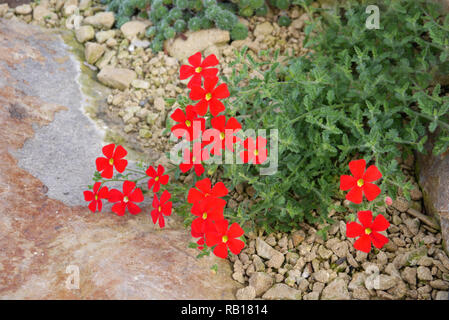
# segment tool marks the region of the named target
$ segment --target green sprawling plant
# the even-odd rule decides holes
[[[289,230],[305,219],[312,223],[328,220],[328,210],[336,208],[333,204],[335,198],[343,199],[343,193],[339,191],[339,176],[346,171],[349,160],[363,158],[380,169],[384,177],[380,186],[392,197],[396,196],[398,187],[402,188],[406,197],[411,184],[407,182],[396,159],[415,150],[421,152],[430,132],[436,135],[433,152],[438,155],[449,148],[449,80],[449,16],[444,16],[438,6],[421,0],[413,1],[402,0],[392,1],[382,0],[369,2],[380,7],[380,29],[367,30],[365,23],[369,14],[365,13],[366,4],[348,3],[328,12],[323,12],[306,26],[306,45],[313,50],[309,55],[289,58],[286,66],[279,65],[276,53],[269,63],[257,62],[242,49],[235,62],[243,64],[243,69],[237,73],[236,69],[227,81],[234,100],[228,114],[244,122],[245,129],[279,129],[278,173],[264,177],[254,166],[238,165],[223,165],[224,175],[235,185],[240,182],[250,183],[257,190],[256,197],[262,199],[249,209],[242,206],[233,213],[237,220],[252,222],[269,230]],[[307,6],[301,1],[297,1],[312,17],[316,9]],[[243,87],[239,85],[255,73],[259,74]],[[268,51],[259,54],[269,56]]]
[[[108,10],[112,11],[116,13],[116,26],[119,28],[125,23],[131,20],[134,15],[150,19],[154,25],[147,29],[146,35],[151,41],[151,48],[156,52],[162,50],[163,46],[163,41],[174,37],[177,33],[181,33],[188,30],[195,31],[216,27],[221,29],[230,31],[231,38],[234,40],[241,40],[246,38],[248,34],[248,30],[246,26],[238,21],[237,15],[244,17],[249,17],[255,15],[263,16],[267,14],[268,10],[268,6],[265,0],[236,0],[228,1],[206,0],[101,0],[101,2],[108,5]],[[276,0],[274,1],[269,1],[272,6],[282,9],[287,9],[292,4],[292,0]],[[290,19],[286,16],[281,16],[279,23],[285,26],[290,25]]]

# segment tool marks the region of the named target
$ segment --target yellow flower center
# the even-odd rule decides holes
[[[161,212],[162,209],[160,205],[158,208],[158,212]]]
[[[204,220],[207,219],[207,213],[205,213],[207,212],[203,213],[202,217]]]
[[[110,159],[109,160],[109,164],[112,165],[113,165],[114,161],[114,159],[112,158]]]
[[[365,231],[366,234],[368,235],[372,233],[372,230],[370,228],[366,228]]]
[[[159,178],[158,175],[155,179],[156,183],[159,179]]]
[[[195,70],[196,73],[200,73],[202,70],[202,68],[201,67],[197,67]]]
[[[98,195],[95,195],[95,200],[98,200]]]
[[[187,120],[186,119],[185,123],[187,127],[190,127],[191,125],[191,121]]]
[[[194,155],[192,158],[192,162],[195,162],[196,161],[196,157]]]
[[[223,140],[224,140],[225,136],[225,135],[222,131],[220,134],[220,139]]]
[[[129,199],[126,195],[123,200],[126,204],[129,200]]]
[[[254,155],[257,156],[258,156],[259,152],[258,150],[254,150]]]
[[[362,187],[364,184],[364,180],[363,179],[359,179],[357,182],[358,187]]]
[[[223,244],[224,242],[225,244],[228,240],[228,236],[226,235],[222,237]]]
[[[212,98],[212,94],[211,93],[207,93],[205,97],[206,101],[208,101]]]

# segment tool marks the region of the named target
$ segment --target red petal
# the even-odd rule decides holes
[[[181,163],[179,166],[179,167],[181,171],[182,172],[184,173],[190,170],[193,166],[193,164],[191,163],[187,164],[185,163]]]
[[[217,115],[225,110],[225,107],[223,103],[214,97],[214,98],[209,101],[209,103],[210,111],[213,116],[217,116]]]
[[[170,201],[162,205],[162,209],[161,212],[166,216],[170,216],[172,212],[172,201],[171,203]]]
[[[171,114],[170,118],[176,122],[184,123],[186,120],[186,116],[184,112],[179,108],[178,108]]]
[[[382,176],[381,172],[378,169],[375,165],[371,165],[366,171],[363,177],[363,180],[366,182],[372,182],[377,180],[381,178]]]
[[[155,225],[160,215],[157,209],[153,209],[155,210],[152,210],[150,214],[151,214],[152,220]]]
[[[126,180],[128,181],[124,181],[123,186],[123,194],[126,196],[130,194],[135,187],[137,185],[134,182],[130,181]]]
[[[160,187],[160,183],[159,181],[157,182],[156,183],[155,180],[151,180],[155,182],[154,184],[153,192],[157,193],[158,191],[159,193]]]
[[[117,215],[122,216],[125,214],[125,204],[121,202],[119,203],[117,203],[112,206],[111,210],[117,214]]]
[[[133,202],[142,202],[144,199],[144,197],[141,189],[140,188],[136,188],[129,196],[129,200]]]
[[[113,152],[115,148],[115,144],[111,144],[104,146],[102,149],[103,154],[108,158],[112,158],[113,156]]]
[[[201,74],[199,74],[195,72],[193,76],[189,82],[188,81],[187,88],[191,88],[190,89],[197,86],[201,86],[202,84],[202,79]]]
[[[195,187],[202,191],[203,193],[207,193],[211,192],[211,182],[209,178],[206,178],[196,182]]]
[[[223,182],[217,182],[214,186],[211,191],[211,194],[215,197],[223,197],[227,195],[228,194],[228,190],[224,184]]]
[[[382,215],[380,214],[376,216],[372,224],[371,229],[374,231],[383,231],[387,229],[390,225],[390,224],[386,218]]]
[[[180,80],[184,80],[190,77],[191,76],[195,73],[195,68],[191,66],[187,65],[182,65],[180,68]]]
[[[363,177],[363,175],[365,171],[366,165],[366,161],[363,159],[359,160],[354,160],[349,162],[349,167],[352,174],[357,180]]]
[[[131,214],[135,215],[141,212],[141,208],[137,206],[137,205],[132,202],[128,202],[127,206],[129,211]]]
[[[228,89],[227,84],[223,83],[224,84],[220,84],[213,92],[213,94],[214,98],[223,99],[229,97],[230,94]]]
[[[369,253],[371,249],[371,241],[369,236],[368,235],[364,235],[362,236],[354,242],[354,248],[360,251],[364,252]]]
[[[101,188],[98,194],[99,199],[107,199],[109,195],[109,191],[107,186]]]
[[[102,201],[101,200],[97,200],[97,205],[99,213],[102,209]]]
[[[88,206],[89,210],[93,212],[97,211],[96,210],[96,207],[97,201],[93,200],[95,201],[90,202],[90,204]]]
[[[196,235],[203,234],[204,232],[204,225],[205,227],[204,220],[200,217],[199,217],[194,220],[193,220],[191,225],[192,235]]]
[[[228,130],[230,130],[230,129],[234,130],[233,134],[234,133],[241,129],[242,127],[240,123],[238,122],[236,118],[232,117],[230,118],[229,118],[225,128]]]
[[[165,185],[168,183],[169,179],[169,175],[165,175],[161,176],[159,180],[160,184]]]
[[[203,76],[205,78],[211,78],[216,77],[217,73],[218,73],[218,69],[216,68],[207,68],[209,69],[205,69],[201,72],[201,76]]]
[[[113,176],[113,166],[108,164],[104,169],[102,173],[101,174],[102,177],[108,179],[112,178]]]
[[[165,226],[165,220],[162,214],[161,216],[160,214],[159,219],[159,224],[160,228],[164,228]]]
[[[362,188],[356,186],[350,190],[346,196],[346,198],[347,200],[357,204],[359,204],[361,203],[363,199],[363,195]]]
[[[155,178],[157,174],[155,168],[154,170],[153,166],[151,166],[146,170],[146,174],[150,177]]]
[[[357,180],[352,176],[346,175],[342,175],[340,178],[340,190],[344,190],[345,191],[355,187],[356,183]]]
[[[199,100],[203,99],[206,94],[205,90],[202,87],[198,86],[193,86],[189,94],[190,99],[194,100]]]
[[[243,241],[238,239],[232,239],[228,240],[227,244],[230,250],[233,254],[239,254],[244,247],[245,245]]]
[[[243,163],[248,163],[250,159],[249,152],[247,151],[242,151],[240,154],[240,156],[242,160]]]
[[[123,195],[119,190],[115,189],[111,189],[109,192],[108,202],[117,202],[122,200],[123,199]]]
[[[370,235],[371,240],[373,244],[376,248],[381,249],[385,244],[389,242],[389,239],[383,235],[375,231],[373,231]]]
[[[196,67],[200,66],[201,62],[202,55],[199,51],[188,58],[188,62],[194,67],[196,68]]]
[[[201,164],[195,164],[194,166],[194,170],[196,174],[198,177],[202,175],[203,174],[205,170],[203,165]]]
[[[244,230],[242,229],[238,223],[233,223],[230,227],[228,232],[227,233],[228,237],[233,239],[236,238],[240,237],[244,234]]]
[[[211,119],[211,124],[213,128],[221,132],[224,132],[226,124],[226,119],[225,115],[221,115]]]
[[[117,171],[121,173],[125,170],[128,163],[128,161],[124,159],[116,159],[118,160],[114,160],[114,165]]]
[[[209,104],[205,99],[201,99],[195,106],[195,110],[200,116],[204,116],[207,112],[207,111]]]
[[[363,228],[363,226],[356,222],[348,222],[346,226],[346,236],[350,238],[358,237],[364,234],[365,228]]]
[[[102,157],[100,157],[96,159],[96,167],[98,172],[103,171],[107,166],[111,166],[109,164],[109,159]]]
[[[216,232],[206,232],[205,236],[206,244],[206,245],[210,247],[222,242],[222,236],[220,235]]]
[[[205,78],[204,85],[204,89],[206,93],[213,93],[214,89],[218,82],[219,81],[218,77],[213,77],[209,78]]]
[[[371,228],[373,219],[372,216],[372,212],[369,210],[365,210],[367,211],[360,211],[357,213],[358,219],[363,227],[366,228]]]
[[[217,58],[214,54],[210,54],[204,59],[200,66],[203,68],[205,68],[219,64],[219,62]]]
[[[218,257],[223,258],[221,259],[226,259],[226,258],[228,255],[227,245],[223,243],[221,243],[214,248],[213,253]]]
[[[264,150],[259,150],[259,153],[256,158],[255,156],[256,163],[254,164],[263,164],[267,159],[267,149],[262,149]]]
[[[381,193],[381,189],[376,185],[371,183],[365,183],[362,188],[368,201],[372,201]]]
[[[200,201],[204,199],[204,197],[203,193],[194,188],[191,188],[189,191],[187,199],[188,203],[190,203],[192,204],[198,201]]]
[[[166,202],[170,199],[171,195],[170,192],[169,192],[166,190],[165,189],[161,196],[160,201],[161,203],[165,203]]]
[[[94,198],[94,193],[91,191],[85,191],[83,192],[85,201],[92,201]]]
[[[165,170],[163,166],[162,165],[158,165],[157,172],[158,176],[162,176]]]
[[[98,194],[98,190],[101,184],[101,182],[96,182],[93,186],[93,192],[96,194]]]
[[[126,156],[127,155],[127,151],[120,145],[118,146],[117,146],[116,150],[115,150],[113,158],[114,158],[114,162],[118,159],[120,159]]]

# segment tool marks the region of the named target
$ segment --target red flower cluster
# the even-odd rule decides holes
[[[244,242],[238,238],[244,234],[243,229],[237,223],[233,223],[229,228],[229,222],[224,217],[223,212],[227,202],[221,198],[228,194],[228,190],[222,182],[218,182],[212,187],[209,177],[204,179],[199,181],[195,185],[196,188],[190,188],[188,195],[188,202],[193,204],[190,212],[196,217],[191,224],[191,233],[194,238],[200,238],[197,242],[199,249],[203,248],[204,243],[210,247],[215,246],[213,253],[217,256],[224,259],[228,256],[228,249],[235,254],[239,254],[244,246]]]
[[[180,165],[180,170],[185,173],[193,168],[197,176],[201,176],[205,170],[202,162],[210,158],[210,154],[215,155],[221,155],[222,150],[227,149],[234,152],[234,144],[242,142],[234,134],[243,128],[234,117],[227,118],[221,113],[225,111],[225,106],[221,100],[230,96],[226,83],[218,84],[219,80],[217,76],[218,68],[209,68],[220,63],[213,53],[202,60],[200,51],[188,59],[190,65],[182,65],[180,71],[180,80],[191,78],[187,86],[190,90],[189,97],[193,100],[198,102],[194,105],[187,105],[185,112],[180,108],[176,109],[169,117],[177,123],[170,129],[177,138],[185,137],[190,142],[202,138],[202,142],[193,142],[193,148],[184,150],[183,161]],[[246,139],[243,145],[245,149],[240,155],[244,163],[261,164],[267,160],[266,138],[258,137],[256,142],[251,138]],[[212,128],[206,130],[205,125],[206,121],[204,117],[209,110],[212,116],[211,121]]]
[[[123,216],[127,209],[132,215],[136,215],[141,212],[141,208],[135,203],[141,203],[144,199],[142,190],[136,186],[135,182],[128,180],[123,180],[115,179],[111,181],[123,181],[122,190],[114,189],[109,190],[106,186],[100,187],[108,181],[96,182],[93,186],[93,191],[84,191],[84,196],[85,200],[90,202],[89,209],[93,212],[102,210],[102,199],[106,199],[110,202],[115,204],[110,209],[119,216]],[[162,185],[166,185],[169,180],[169,175],[164,175],[165,169],[163,166],[159,165],[156,169],[151,166],[144,172],[149,178],[147,184],[150,191],[153,187],[153,204],[154,210],[150,213],[155,224],[158,220],[161,228],[165,225],[164,216],[170,216],[172,209],[172,204],[169,200],[171,196],[169,192],[165,190],[162,194],[160,201],[157,195]],[[115,144],[110,144],[105,146],[102,150],[105,157],[100,157],[96,159],[96,164],[97,170],[102,178],[111,179],[114,174],[114,168],[120,173],[124,172],[128,164],[127,160],[123,159],[128,153],[122,146],[115,146]]]
[[[347,200],[357,204],[362,202],[364,193],[368,201],[374,201],[381,192],[380,188],[372,182],[382,178],[382,174],[375,165],[371,165],[366,170],[366,161],[363,159],[359,160],[354,160],[349,163],[349,168],[353,176],[345,175],[340,176],[340,190],[350,190],[346,196]],[[368,253],[371,249],[371,242],[376,248],[380,249],[390,240],[379,232],[386,230],[390,224],[382,214],[377,215],[373,221],[372,211],[359,211],[357,215],[361,224],[354,222],[348,222],[346,228],[346,236],[352,238],[359,237],[354,243],[355,249]],[[385,201],[387,205],[391,204],[391,198],[387,197]]]

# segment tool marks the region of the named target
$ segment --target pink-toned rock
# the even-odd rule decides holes
[[[439,156],[432,155],[431,146],[431,142],[426,144],[427,154],[428,155],[418,154],[418,160],[417,164],[419,183],[422,190],[425,206],[428,214],[432,215],[437,219],[440,224],[443,240],[443,246],[449,254],[449,151]]]
[[[162,230],[154,226],[149,215],[150,208],[144,206],[141,215],[119,217],[107,211],[93,214],[84,206],[70,206],[49,196],[48,186],[20,166],[14,154],[23,148],[25,141],[31,143],[36,139],[39,128],[48,129],[64,115],[78,108],[50,103],[48,96],[54,91],[57,97],[74,94],[73,87],[56,91],[47,81],[59,62],[55,62],[48,45],[60,41],[60,49],[64,45],[57,35],[34,26],[12,21],[0,21],[0,54],[0,182],[0,299],[233,299],[235,293],[241,286],[232,280],[228,261],[212,257],[196,260],[197,250],[187,248],[191,239],[189,233],[175,223]],[[76,71],[68,58],[53,77],[70,77],[69,83],[76,84]],[[28,96],[24,87],[36,85],[41,89]],[[76,274],[79,269],[79,289],[75,289],[77,282],[71,276]],[[218,263],[218,273],[214,274],[210,268]],[[74,128],[66,127],[67,132],[77,132]],[[38,72],[34,69],[46,68],[46,72]],[[46,148],[55,142],[48,140]],[[79,167],[80,172],[89,168]],[[67,162],[59,164],[67,168]],[[22,71],[15,70],[19,65]],[[53,119],[57,111],[58,117]]]

